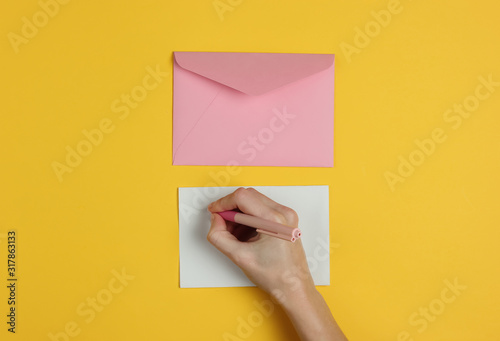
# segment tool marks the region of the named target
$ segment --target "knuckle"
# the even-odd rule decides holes
[[[212,244],[214,244],[213,242],[214,236],[213,238],[213,233],[211,232],[210,231],[207,235],[206,239]]]
[[[241,187],[237,189],[236,189],[234,193],[234,197],[236,201],[238,201],[242,200],[246,197],[247,193],[247,190],[245,188]]]
[[[299,220],[298,213],[297,215],[296,211],[288,207],[284,206],[283,205],[282,212],[282,213],[287,223],[293,225],[297,225]]]
[[[219,234],[214,232],[209,232],[207,236],[207,240],[214,246],[217,247],[218,240]]]

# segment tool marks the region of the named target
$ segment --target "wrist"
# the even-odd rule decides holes
[[[312,278],[308,278],[301,280],[297,280],[293,282],[286,283],[278,288],[271,290],[270,294],[273,300],[279,304],[285,311],[296,309],[305,303],[309,301],[310,302],[319,292],[317,291]]]
[[[304,286],[298,287],[293,290],[286,290],[280,297],[279,304],[290,319],[301,339],[302,340],[313,340],[317,341],[336,340],[346,340],[332,316],[328,306],[322,296],[313,284],[305,283]]]

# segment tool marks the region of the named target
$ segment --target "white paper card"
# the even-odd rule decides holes
[[[239,187],[192,187],[188,188],[179,188],[179,239],[180,261],[180,288],[220,287],[231,287],[254,286],[239,268],[207,241],[206,237],[210,226],[210,215],[207,209],[209,203],[235,191]],[[296,211],[299,217],[299,227],[302,232],[302,240],[311,273],[316,285],[330,285],[329,260],[329,186],[255,186],[254,188],[271,199]]]

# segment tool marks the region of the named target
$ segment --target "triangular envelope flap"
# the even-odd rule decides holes
[[[174,52],[175,60],[180,67],[250,95],[259,95],[329,68],[334,63],[334,54],[297,54],[275,53],[246,53],[212,52]]]

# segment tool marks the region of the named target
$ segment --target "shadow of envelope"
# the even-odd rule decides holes
[[[197,52],[174,52],[173,129],[173,165],[222,165],[333,167],[334,60],[333,54],[240,53]]]

